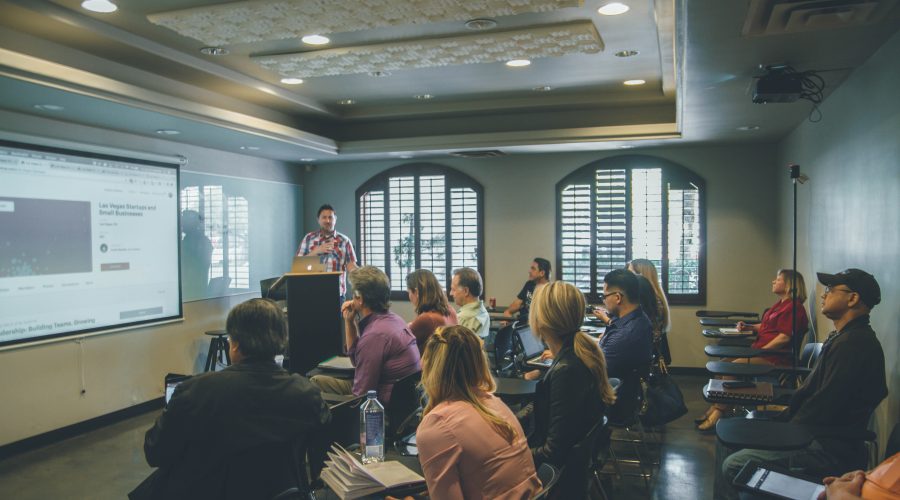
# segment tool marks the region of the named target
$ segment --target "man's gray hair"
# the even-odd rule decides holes
[[[379,312],[385,312],[389,309],[391,304],[390,299],[390,281],[386,274],[378,268],[373,266],[364,266],[355,269],[349,273],[349,280],[352,286],[353,291],[361,297],[365,306],[374,311]]]
[[[287,333],[285,319],[280,307],[273,301],[267,299],[255,298],[237,305],[230,311],[226,323],[226,330],[230,338],[238,344],[238,349],[243,356],[247,358],[273,359],[277,355],[283,353],[287,342]]]
[[[453,273],[454,276],[458,276],[458,282],[460,287],[466,287],[471,295],[476,298],[480,298],[482,293],[483,283],[481,276],[477,270],[467,267],[465,268],[456,269]]]

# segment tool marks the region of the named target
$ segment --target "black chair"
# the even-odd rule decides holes
[[[649,491],[649,482],[653,472],[653,467],[659,464],[658,459],[653,457],[647,444],[647,433],[640,418],[645,400],[643,392],[642,380],[646,380],[649,374],[649,366],[634,370],[625,376],[616,391],[617,398],[615,403],[608,411],[609,420],[608,424],[610,428],[624,431],[624,437],[612,437],[611,442],[631,443],[634,453],[634,457],[619,457],[611,446],[610,449],[610,458],[614,468],[616,477],[631,476],[641,477]],[[621,468],[623,464],[638,467],[638,473],[623,473]]]
[[[286,287],[282,286],[275,290],[271,290],[271,286],[280,278],[277,277],[259,280],[261,297],[276,301],[281,301],[286,300]]]
[[[223,494],[223,499],[297,500],[310,498],[311,490],[306,471],[305,446],[302,442],[284,443],[279,442],[258,446],[233,455],[226,460],[226,465],[223,475],[225,479]]]
[[[360,407],[366,399],[366,396],[358,396],[333,405],[329,404],[332,417],[329,429],[331,441],[337,443],[346,448],[354,443],[358,444],[360,440],[359,430],[360,412]]]
[[[605,463],[607,453],[610,449],[610,431],[607,418],[604,416],[599,419],[580,442],[576,444],[568,454],[565,462],[560,470],[559,479],[556,487],[559,491],[550,491],[546,494],[552,494],[557,498],[587,498],[591,488],[596,487],[603,499],[608,498],[603,487],[599,475]],[[545,491],[551,489],[545,487]]]
[[[419,393],[417,387],[421,379],[421,372],[415,372],[397,381],[394,385],[391,393],[391,397],[385,408],[386,419],[385,442],[392,443],[408,428],[417,415],[420,405]]]
[[[548,463],[544,463],[538,468],[537,473],[538,477],[542,485],[542,490],[532,500],[544,499],[548,498],[549,493],[560,479],[560,471],[554,466]]]
[[[494,373],[500,376],[512,376],[515,370],[513,350],[514,325],[507,325],[496,332],[493,344],[493,362]]]

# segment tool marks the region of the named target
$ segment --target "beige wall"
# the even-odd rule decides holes
[[[0,413],[0,446],[103,415],[163,396],[163,378],[166,373],[191,373],[202,369],[209,343],[204,331],[223,328],[227,312],[234,305],[259,293],[185,303],[184,320],[180,322],[88,337],[81,341],[67,340],[29,347],[0,350],[0,399],[3,409]],[[282,163],[160,140],[70,124],[0,111],[0,130],[49,138],[67,140],[166,155],[185,155],[189,161],[187,168],[197,171],[302,184],[301,170]]]
[[[675,367],[703,367],[707,359],[702,350],[706,343],[700,332],[694,311],[703,308],[761,311],[773,303],[769,283],[781,262],[777,261],[778,250],[774,247],[778,197],[773,190],[775,179],[774,147],[756,144],[630,150],[627,154],[647,154],[669,159],[693,170],[706,180],[708,192],[708,303],[704,306],[679,306],[673,310],[673,328],[670,338]],[[488,159],[441,159],[434,162],[461,170],[482,183],[485,197],[486,297],[496,297],[499,304],[510,303],[527,278],[527,270],[532,258],[542,255],[555,263],[555,184],[572,171],[592,161],[622,153],[618,152],[524,155]],[[338,229],[356,240],[355,189],[372,176],[401,162],[376,162],[323,165],[306,174],[304,198],[307,230],[316,227],[315,214],[320,203],[331,203],[339,214]],[[397,302],[393,308],[408,320],[413,317],[408,302]]]
[[[876,277],[882,289],[882,303],[873,310],[871,321],[885,351],[889,396],[877,412],[877,430],[883,443],[900,414],[897,392],[900,388],[900,339],[897,332],[900,318],[900,268],[898,255],[900,247],[900,100],[897,95],[897,84],[900,80],[900,34],[896,34],[821,105],[822,122],[802,124],[778,146],[779,164],[798,163],[811,180],[798,188],[798,268],[813,286],[815,271],[834,272],[850,267],[865,269]],[[790,259],[791,239],[791,188],[788,182],[780,181],[782,208],[779,236],[779,248],[784,259]],[[821,341],[832,328],[831,322],[820,318],[817,330]],[[821,299],[814,300],[816,312],[820,309]]]

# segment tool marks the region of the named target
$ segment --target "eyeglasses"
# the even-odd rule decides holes
[[[841,291],[839,292],[852,293],[857,293],[852,290],[846,289],[837,288],[825,287],[823,295],[826,295],[831,293]]]
[[[606,300],[607,297],[618,294],[622,296],[622,292],[616,291],[614,291],[609,293],[603,294],[601,295],[602,300]]]

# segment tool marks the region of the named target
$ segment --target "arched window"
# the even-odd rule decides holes
[[[392,168],[369,179],[356,192],[361,261],[365,265],[372,265],[383,269],[391,280],[392,298],[405,299],[405,278],[408,273],[417,269],[430,269],[448,289],[453,270],[462,267],[476,268],[484,277],[483,240],[483,188],[479,183],[467,175],[450,168],[433,164],[411,164]]]
[[[600,160],[581,167],[557,184],[557,276],[578,286],[591,301],[599,301],[604,275],[611,270],[624,267],[633,258],[646,258],[656,265],[662,286],[672,304],[705,304],[706,259],[705,190],[703,179],[687,169],[670,161],[650,156],[630,155]]]

